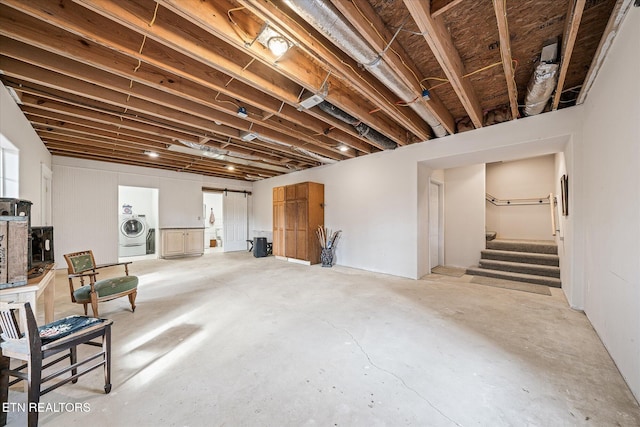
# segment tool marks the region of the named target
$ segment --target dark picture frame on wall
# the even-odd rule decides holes
[[[568,178],[566,174],[563,174],[560,180],[561,190],[562,215],[567,217],[569,212],[568,207]]]

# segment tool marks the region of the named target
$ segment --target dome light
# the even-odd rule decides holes
[[[269,49],[275,56],[279,57],[288,51],[289,47],[289,43],[284,37],[280,36],[273,36],[267,41],[267,45]]]

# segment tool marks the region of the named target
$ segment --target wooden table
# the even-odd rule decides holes
[[[44,293],[44,312],[45,323],[51,323],[54,319],[55,282],[55,274],[54,263],[47,266],[45,272],[41,275],[32,279],[29,279],[26,285],[10,288],[0,290],[0,301],[29,302],[37,320],[37,298]]]

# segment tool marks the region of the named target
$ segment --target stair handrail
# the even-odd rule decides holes
[[[488,193],[485,193],[485,199],[496,206],[506,206],[539,205],[550,204],[550,197],[554,197],[551,192],[549,196],[534,198],[522,198],[504,199],[500,199]]]
[[[550,192],[548,198],[549,196],[550,206],[551,223],[552,231],[552,236],[556,236],[556,225],[555,212],[555,208],[556,200],[552,192]],[[553,203],[550,202],[553,201]]]

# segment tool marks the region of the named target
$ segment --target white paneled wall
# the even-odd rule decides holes
[[[118,196],[119,185],[152,188],[158,188],[158,221],[160,228],[181,227],[203,227],[205,219],[203,209],[202,186],[252,191],[252,183],[248,182],[203,177],[199,175],[101,162],[53,156],[53,210],[55,259],[59,268],[64,267],[63,254],[81,249],[93,249],[97,263],[117,262],[118,256],[119,235],[118,230],[118,218],[120,210]]]
[[[118,175],[113,172],[53,165],[53,170],[55,179],[52,186],[53,202],[54,240],[55,259],[59,269],[65,266],[63,254],[80,250],[92,249],[98,263],[108,262],[117,260],[118,252],[118,237],[117,233],[118,225]]]

